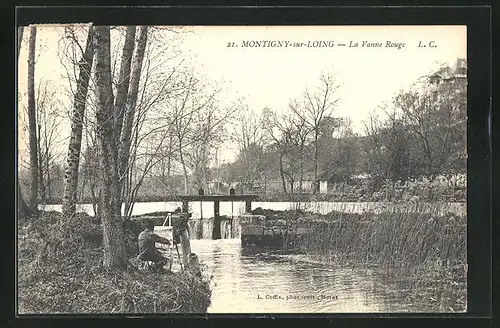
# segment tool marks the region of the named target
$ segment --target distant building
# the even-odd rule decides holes
[[[453,67],[444,67],[433,73],[428,76],[427,80],[431,85],[432,92],[433,96],[433,101],[438,102],[442,99],[443,94],[442,91],[442,87],[449,87],[449,85],[456,85],[455,93],[458,93],[464,90],[463,85],[467,80],[467,64],[466,60],[462,58],[458,58],[455,63]],[[448,97],[452,97],[454,96],[448,93]]]
[[[431,84],[438,85],[442,83],[454,83],[454,81],[467,78],[467,61],[463,58],[458,58],[456,62],[452,68],[444,67],[433,73],[429,75],[428,79]]]
[[[320,180],[319,183],[319,192],[320,194],[324,194],[328,193],[328,181],[322,180]]]

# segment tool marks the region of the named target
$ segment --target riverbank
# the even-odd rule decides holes
[[[466,240],[467,236],[466,225],[466,217],[450,214],[440,217],[432,213],[365,213],[361,214],[332,212],[326,215],[314,215],[323,222],[310,222],[309,231],[303,245],[305,252],[304,259],[330,265],[335,265],[374,268],[382,272],[389,284],[408,291],[408,296],[414,302],[442,312],[462,312],[466,310],[467,253]],[[286,220],[291,220],[311,214],[289,211],[283,212],[257,209],[253,213],[273,217],[279,217]],[[441,212],[437,206],[435,212]]]
[[[131,265],[121,270],[106,270],[101,266],[102,252],[102,236],[100,223],[84,214],[78,214],[74,224],[67,224],[61,221],[61,214],[56,212],[41,212],[39,217],[19,222],[18,227],[18,300],[20,314],[92,313],[205,313],[210,303],[211,293],[208,282],[180,273],[175,273],[166,275],[141,272]],[[133,258],[136,239],[134,237],[141,227],[135,225],[126,231],[127,253]]]
[[[254,192],[246,192],[259,195],[255,202],[361,202],[404,202],[409,201],[432,202],[450,202],[465,203],[467,190],[465,185],[456,186],[451,184],[444,184],[438,181],[426,181],[408,182],[386,182],[381,187],[374,190],[366,185],[336,184],[326,193],[320,193],[316,194],[308,193],[292,193],[274,192],[270,193]],[[139,193],[134,202],[181,202],[177,195],[173,194],[166,195],[144,194]],[[47,205],[62,204],[62,197],[53,197],[42,202]],[[79,203],[92,204],[94,200],[89,196],[79,198]]]

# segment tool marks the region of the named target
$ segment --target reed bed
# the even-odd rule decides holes
[[[20,314],[99,313],[205,313],[210,303],[211,292],[208,281],[195,278],[181,273],[165,274],[146,273],[138,270],[130,264],[123,270],[106,270],[101,266],[102,250],[99,236],[100,225],[82,213],[77,219],[78,225],[70,225],[60,220],[61,214],[56,212],[42,213],[39,219],[23,222],[19,225],[18,244],[18,310]],[[133,236],[134,232],[129,231],[128,235]]]
[[[313,222],[305,245],[308,250],[318,252],[322,254],[341,254],[356,261],[371,262],[383,266],[412,267],[416,264],[425,262],[430,260],[453,264],[466,264],[466,217],[452,214],[441,216],[431,213],[405,212],[374,214],[376,213],[352,214],[337,212],[333,212],[324,216],[322,222]]]
[[[419,211],[353,214],[333,212],[323,216],[324,221],[313,223],[304,245],[308,253],[320,255],[325,261],[346,264],[362,264],[382,269],[389,282],[396,285],[399,289],[415,291],[408,296],[416,302],[423,303],[431,308],[449,312],[466,311],[466,288],[467,272],[466,217],[449,213],[443,215],[443,210],[436,206],[434,211],[418,212]]]
[[[292,211],[276,211],[257,209],[252,212],[271,218],[278,218],[296,223],[299,218],[306,222],[309,231],[304,238],[301,247],[307,258],[327,264],[370,268],[381,272],[381,277],[385,277],[388,286],[394,286],[395,293],[404,290],[408,291],[407,296],[415,304],[419,304],[419,308],[426,308],[430,311],[451,312],[461,312],[466,310],[467,250],[467,216],[451,212],[446,205],[436,204],[432,207],[409,204],[406,211],[401,210],[402,206],[396,211],[390,208],[385,211],[354,213],[342,211],[333,211],[327,214],[316,214],[302,210]]]

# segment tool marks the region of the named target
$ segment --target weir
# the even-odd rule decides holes
[[[188,213],[189,209],[189,202],[202,202],[204,201],[213,202],[214,206],[214,216],[210,218],[203,218],[203,211],[200,218],[190,218],[188,223],[190,230],[190,239],[219,239],[238,238],[240,234],[240,228],[239,219],[236,217],[220,216],[220,202],[245,202],[245,213],[250,213],[252,202],[257,199],[258,195],[252,194],[247,194],[235,195],[233,188],[230,192],[230,195],[204,195],[203,189],[200,189],[198,195],[182,195],[177,197],[182,201],[182,212]]]
[[[182,215],[187,219],[188,233],[187,240],[192,239],[228,239],[237,238],[241,239],[242,249],[267,250],[278,250],[288,252],[299,252],[304,239],[308,231],[305,222],[291,221],[273,217],[269,218],[263,215],[255,215],[251,213],[252,201],[256,200],[258,195],[249,194],[235,195],[232,189],[229,195],[204,195],[203,189],[200,189],[198,195],[182,195],[177,197],[182,201]],[[189,203],[192,202],[213,202],[214,206],[214,216],[205,218],[201,210],[199,218],[193,218],[189,211]],[[245,213],[232,216],[220,216],[220,202],[241,202],[245,201]],[[183,252],[183,256],[184,262],[187,262],[188,251]]]

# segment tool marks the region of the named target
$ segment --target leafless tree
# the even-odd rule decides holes
[[[29,129],[29,145],[30,153],[31,191],[29,205],[32,212],[37,212],[38,194],[39,168],[38,167],[38,151],[36,113],[35,88],[35,58],[36,36],[37,29],[36,26],[30,26],[29,52],[28,63],[28,107]]]
[[[425,162],[428,177],[432,177],[448,168],[452,156],[461,150],[456,148],[465,145],[464,141],[466,121],[466,100],[465,85],[460,85],[451,83],[442,85],[438,90],[430,87],[423,89],[414,88],[408,91],[401,91],[394,99],[394,106],[402,111],[405,122],[408,128],[414,133]]]
[[[314,153],[313,157],[314,161],[314,177],[315,187],[313,191],[315,194],[317,191],[318,165],[319,152],[320,154],[319,143],[320,129],[322,121],[324,117],[331,116],[335,107],[339,100],[337,97],[337,92],[340,86],[336,81],[332,74],[322,74],[320,77],[320,85],[316,90],[312,92],[307,89],[304,93],[304,107],[300,109],[291,106],[292,111],[305,122],[312,132],[313,137]]]
[[[118,165],[117,147],[115,138],[114,123],[114,99],[112,85],[110,48],[110,27],[96,26],[94,30],[96,69],[95,75],[97,106],[96,116],[99,165],[102,175],[102,179],[100,185],[100,198],[99,207],[103,229],[103,240],[104,248],[103,267],[108,268],[121,267],[125,264],[124,254],[123,234],[120,213],[116,211],[121,208],[121,204],[116,204],[120,198],[118,194],[119,190]]]
[[[60,140],[60,126],[62,119],[59,113],[60,104],[57,101],[56,93],[57,91],[51,82],[47,81],[39,81],[37,89],[37,95],[36,99],[37,109],[37,118],[38,126],[37,135],[39,162],[39,182],[40,196],[42,201],[53,198],[52,187],[53,183],[51,173],[51,169],[54,165],[58,165],[58,159],[60,155],[58,148]]]
[[[123,120],[125,112],[128,92],[130,84],[132,59],[135,46],[136,26],[127,26],[121,61],[120,72],[116,88],[115,108],[114,109],[115,115],[116,143],[120,142],[121,133],[123,124]],[[138,73],[140,76],[140,71],[138,71],[139,59],[142,66],[142,58],[136,58],[134,79],[138,80]],[[141,34],[142,38],[142,44],[145,44],[146,34]],[[135,80],[134,83],[138,83]]]
[[[78,64],[79,73],[73,100],[73,109],[71,112],[71,132],[66,163],[64,184],[63,205],[62,212],[65,217],[70,218],[74,216],[76,210],[78,183],[78,175],[80,163],[80,157],[82,142],[83,124],[85,115],[87,98],[94,55],[93,44],[93,30],[90,25],[88,28],[86,44],[84,50],[79,44],[73,29],[66,27],[66,37],[77,44],[82,51],[80,54],[81,58]]]
[[[296,114],[296,113],[301,111],[301,104],[294,100],[289,103],[289,106],[294,114],[294,115],[289,116],[290,123],[292,127],[291,142],[296,151],[297,155],[297,159],[299,164],[299,191],[302,192],[304,191],[303,184],[305,169],[306,160],[308,159],[308,150],[307,145],[309,141],[311,133],[311,129],[303,117]]]
[[[18,210],[18,214],[20,218],[24,218],[28,216],[30,213],[30,211],[24,200],[21,190],[19,181],[19,177],[20,176],[16,175],[17,184],[17,188]],[[19,60],[19,56],[21,48],[21,46],[23,38],[24,26],[23,28],[22,26],[18,28],[18,33],[17,54],[17,60]],[[19,165],[17,169],[19,173]]]
[[[279,156],[279,170],[282,182],[283,192],[287,193],[286,179],[285,176],[292,180],[292,190],[293,188],[293,174],[285,168],[285,157],[290,151],[292,143],[291,139],[292,139],[293,128],[290,120],[283,116],[279,116],[269,108],[265,108],[263,111],[262,120],[262,125],[270,144],[272,144],[271,148],[277,152]]]
[[[237,144],[239,153],[238,159],[239,169],[239,181],[248,188],[251,188],[255,182],[261,179],[264,168],[264,146],[265,132],[261,125],[261,122],[258,116],[246,107],[241,109],[233,127],[232,136],[231,140]]]
[[[132,62],[130,83],[125,103],[122,101],[115,105],[119,112],[121,113],[121,103],[124,103],[123,114],[123,128],[115,133],[120,133],[120,139],[118,154],[120,184],[119,182],[120,210],[121,212],[121,197],[122,183],[125,181],[124,178],[127,173],[130,153],[131,141],[131,136],[136,108],[139,89],[139,85],[143,63],[144,55],[147,43],[148,33],[148,26],[141,26],[139,29],[139,38],[137,44],[137,50],[134,55]],[[127,66],[128,52],[124,51],[123,63]],[[122,114],[118,114],[117,117],[118,126],[121,126],[121,115]],[[127,39],[124,48],[127,47],[132,48],[128,45],[128,41]],[[127,30],[127,33],[132,33]]]

